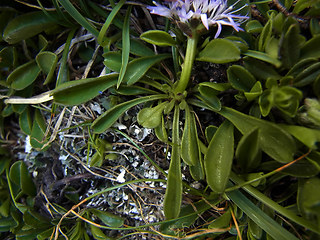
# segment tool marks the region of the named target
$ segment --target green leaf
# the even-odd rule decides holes
[[[10,70],[16,63],[16,49],[14,47],[10,46],[6,47],[5,46],[2,50],[1,48],[0,55],[1,60],[0,63],[0,67],[8,67]]]
[[[150,30],[145,32],[140,35],[140,39],[141,39],[151,44],[157,45],[160,46],[174,46],[176,45],[176,41],[172,38],[170,34],[164,31],[158,30]]]
[[[320,98],[320,76],[318,76],[314,82],[313,85],[313,90],[314,94],[318,97],[319,100]],[[319,122],[320,124],[320,121],[318,121]]]
[[[289,69],[298,61],[300,54],[300,49],[301,45],[300,36],[301,38],[299,26],[298,24],[292,24],[284,35],[280,42],[280,57],[284,67]]]
[[[274,98],[272,90],[268,89],[264,91],[263,92],[259,98],[259,105],[261,114],[265,117],[266,116],[269,114],[274,104],[273,100]]]
[[[10,168],[9,177],[12,182],[18,186],[20,186],[20,171],[21,161],[16,161],[18,162],[13,163]]]
[[[109,238],[105,235],[101,229],[91,224],[90,223],[90,227],[92,235],[95,238],[93,239],[100,240],[108,240]]]
[[[124,0],[120,0],[113,8],[109,15],[108,16],[105,22],[98,35],[98,37],[97,39],[99,44],[104,47],[108,44],[108,41],[105,36],[107,31],[109,28],[112,22],[119,11],[126,1]]]
[[[208,228],[211,229],[221,229],[229,227],[231,219],[231,214],[230,207],[224,214],[217,218],[213,220],[213,222],[209,224]]]
[[[190,110],[188,106],[185,110],[185,121],[184,128],[182,136],[181,145],[181,156],[185,163],[189,165],[195,166],[196,165],[200,162],[200,150],[198,144],[198,137],[195,119],[194,115],[193,115]]]
[[[317,0],[299,0],[295,5],[293,11],[293,13],[298,14],[305,9],[311,6],[316,3],[317,3]]]
[[[290,69],[286,75],[287,76],[291,76],[296,77],[296,76],[307,68],[314,64],[318,62],[319,61],[315,58],[306,58],[308,59],[303,59],[301,60],[297,63]]]
[[[263,29],[263,27],[261,23],[257,20],[250,20],[252,21],[248,21],[245,27],[245,30],[250,33],[260,33]]]
[[[240,140],[237,147],[236,152],[236,156],[237,162],[240,166],[243,171],[245,172],[249,172],[254,169],[260,164],[261,158],[261,152],[259,144],[259,132],[258,128],[254,128],[252,131],[244,135]]]
[[[111,213],[104,211],[103,211],[96,209],[90,209],[89,211],[100,219],[105,225],[116,228],[120,227],[124,224],[124,220],[120,217]]]
[[[32,197],[34,197],[37,193],[36,188],[30,175],[27,168],[26,164],[23,162],[21,162],[20,169],[20,184],[22,191],[23,192],[28,195]]]
[[[210,41],[202,51],[198,54],[198,58],[195,60],[221,64],[236,61],[240,59],[240,49],[232,42],[228,40],[222,39],[215,39],[211,41]]]
[[[0,212],[1,216],[7,218],[9,216],[10,210],[11,200],[9,195],[6,200],[2,201],[0,208]],[[0,225],[0,230],[1,228],[1,223]],[[0,231],[1,233],[1,229]]]
[[[239,65],[233,65],[229,67],[227,71],[228,80],[233,88],[234,88],[241,91],[248,92],[250,91],[256,82],[256,80],[254,76],[247,70],[243,67]]]
[[[218,127],[211,125],[209,125],[205,130],[205,134],[207,142],[210,142],[218,128]]]
[[[51,52],[45,51],[43,51],[39,53],[36,58],[36,61],[40,69],[46,74],[47,74],[46,81],[45,79],[44,85],[48,84],[51,80],[53,76],[56,69],[58,58],[56,54]]]
[[[115,121],[126,111],[136,105],[139,104],[146,102],[151,101],[162,99],[168,97],[165,95],[152,95],[150,96],[142,97],[134,99],[130,101],[122,103],[117,105],[105,112],[94,121],[91,126],[95,133],[101,133],[105,131],[112,126]]]
[[[135,39],[130,39],[130,53],[137,56],[151,56],[155,55],[155,54],[152,49],[151,49],[144,44],[141,40]],[[119,42],[116,44],[117,48],[122,49],[122,42]]]
[[[56,103],[66,105],[78,105],[85,102],[90,100],[99,95],[100,93],[113,86],[117,83],[118,74],[111,74],[96,78],[92,78],[77,80],[66,82],[60,85],[52,91],[52,94]]]
[[[234,152],[234,148],[233,125],[229,121],[225,121],[218,129],[209,144],[207,152],[204,159],[204,165],[208,184],[213,191],[217,193],[221,193],[225,190],[229,177],[230,172],[231,170]]]
[[[302,159],[296,162],[288,167],[284,168],[281,170],[281,174],[286,175],[293,176],[291,177],[308,178],[313,177],[317,175],[319,173],[320,169],[316,167],[314,162],[308,158],[309,159]],[[261,164],[259,167],[260,170],[270,172],[282,167],[283,167],[283,164],[273,161],[269,161]]]
[[[161,121],[163,114],[162,114],[164,109],[168,103],[169,102],[163,102],[156,106],[151,108],[144,108],[141,110],[139,112],[137,116],[138,123],[144,127],[147,128],[155,128],[161,124]]]
[[[122,55],[121,68],[119,74],[117,85],[117,89],[119,87],[123,80],[125,75],[129,59],[130,49],[130,30],[129,32],[130,26],[130,16],[132,7],[130,4],[127,10],[124,21],[124,23],[122,31],[122,44],[123,42],[122,51]]]
[[[287,125],[281,124],[280,127],[291,134],[292,135],[301,142],[311,149],[317,149],[317,143],[320,142],[320,130],[308,128],[302,126],[292,125]]]
[[[131,85],[137,82],[141,77],[145,75],[145,74],[152,66],[169,57],[171,56],[167,54],[160,54],[158,55],[150,56],[138,58],[133,60],[128,64],[126,72],[124,77],[125,81],[128,85]]]
[[[28,106],[19,116],[19,124],[20,128],[25,134],[30,135],[31,135],[32,125],[32,117],[30,112],[30,108]]]
[[[257,51],[252,50],[248,50],[248,51],[243,53],[244,55],[263,61],[272,64],[276,67],[279,68],[282,64],[283,63],[279,60],[265,53]]]
[[[69,82],[70,80],[68,62],[66,61],[68,61],[71,45],[71,43],[76,31],[76,30],[74,27],[68,34],[64,48],[62,56],[60,61],[58,73],[57,75],[56,86],[57,87],[63,83],[65,82]]]
[[[11,166],[9,174],[10,180],[17,185],[18,185],[22,192],[30,196],[33,196],[33,198],[36,194],[36,189],[31,177],[28,172],[26,164],[22,161],[17,161]]]
[[[320,58],[320,47],[319,43],[320,39],[320,35],[318,34],[309,40],[302,46],[301,50],[301,54],[300,59],[313,58]]]
[[[90,32],[95,36],[98,37],[99,33],[95,27],[76,9],[69,0],[59,0],[59,1],[61,4],[70,15],[73,18],[83,27]]]
[[[14,44],[34,36],[41,32],[46,30],[54,25],[54,21],[41,11],[32,12],[20,15],[13,19],[9,23],[4,30],[3,39],[10,44]]]
[[[320,62],[317,62],[308,67],[298,74],[294,80],[294,86],[300,87],[305,86],[315,81],[320,74]]]
[[[35,111],[32,129],[30,139],[30,143],[32,147],[37,149],[41,149],[46,142],[45,140],[46,124],[44,119],[40,111],[36,109]]]
[[[203,86],[211,88],[212,92],[212,94],[216,95],[231,88],[231,85],[228,83],[223,83],[207,82],[203,82],[198,84],[200,85],[198,86]]]
[[[274,220],[271,218],[259,208],[255,205],[246,197],[238,190],[234,190],[236,191],[228,192],[226,193],[229,198],[253,221],[267,233],[273,237],[274,239],[281,240],[298,240],[297,238],[280,225]]]
[[[317,37],[315,36],[320,34],[320,29],[319,20],[315,18],[311,18],[310,21],[310,31],[313,37]]]
[[[252,101],[261,95],[263,92],[262,86],[260,81],[257,81],[253,86],[250,91],[251,92],[244,92],[244,94],[248,101]]]
[[[149,94],[156,94],[159,92],[155,91],[151,90],[151,89],[138,86],[134,85],[130,86],[121,86],[117,89],[115,91],[120,95],[134,95]]]
[[[250,133],[255,127],[259,128],[259,143],[262,150],[271,157],[277,161],[283,163],[287,163],[293,160],[293,156],[296,150],[295,143],[293,139],[288,133],[278,126],[276,124],[244,114],[230,108],[223,107],[218,113],[232,122],[239,131],[244,135]],[[285,147],[283,147],[284,145],[285,142]]]
[[[201,85],[200,84],[199,88],[198,88],[201,95],[202,96],[197,96],[197,97],[209,106],[215,111],[219,111],[221,108],[221,103],[218,97],[214,95],[215,90],[214,90],[211,88]]]
[[[281,215],[305,228],[310,230],[318,234],[320,234],[319,228],[317,224],[302,217],[298,216],[297,216],[295,212],[290,210],[287,208],[280,205],[267,196],[263,193],[262,193],[255,188],[249,185],[244,185],[245,181],[243,180],[235,174],[231,173],[230,177],[232,181],[236,183],[237,184],[242,184],[242,189],[244,190],[263,204],[267,206],[271,209],[277,212]],[[258,222],[254,219],[250,217],[253,220],[263,229],[267,232],[267,230],[262,227]],[[278,230],[284,230],[284,228],[277,226]],[[246,199],[242,199],[246,202],[250,202],[247,198]],[[264,219],[263,217],[260,219]],[[274,234],[276,235],[276,231]],[[288,238],[286,239],[290,239],[292,238]],[[238,189],[237,192],[239,192]]]
[[[10,229],[12,229],[16,227],[17,227],[18,224],[17,223],[11,216],[9,217],[2,217],[0,220],[0,232],[10,232]]]
[[[268,43],[267,44],[265,49],[265,53],[270,57],[274,59],[277,59],[278,61],[279,55],[279,47],[280,41],[279,39],[275,37],[271,37]]]
[[[180,147],[179,124],[179,113],[180,111],[178,106],[175,106],[173,121],[172,130],[172,149],[170,165],[169,167],[167,181],[167,186],[165,195],[164,200],[164,213],[167,219],[173,219],[179,216],[182,198],[182,183],[180,151]]]
[[[156,133],[157,138],[163,142],[167,143],[168,141],[168,137],[166,129],[163,114],[161,117],[161,124],[154,129],[155,131],[155,135]]]
[[[273,18],[272,15],[264,27],[259,37],[258,45],[258,49],[260,52],[264,52],[266,46],[270,39],[272,35],[273,22]]]
[[[302,215],[306,218],[314,221],[319,223],[320,213],[320,193],[318,189],[320,183],[320,179],[318,177],[314,177],[303,181],[299,183],[297,202],[299,209]]]
[[[205,179],[205,175],[203,163],[203,156],[202,156],[200,151],[201,149],[200,145],[200,141],[201,140],[197,139],[197,143],[199,147],[199,161],[195,163],[197,164],[193,166],[189,166],[189,171],[193,179],[196,181],[204,180]]]
[[[3,32],[8,23],[8,21],[9,23],[14,16],[15,14],[15,9],[11,8],[7,8],[5,11],[4,8],[0,14],[0,42],[3,41]]]
[[[0,159],[0,174],[1,174],[6,170],[9,168],[11,160],[11,158],[7,156],[1,156]]]
[[[268,78],[275,79],[280,79],[281,77],[275,69],[271,66],[260,61],[249,57],[245,57],[244,60],[244,67],[252,74],[258,79],[260,79],[267,80]]]
[[[113,52],[108,52],[104,54],[103,53],[104,61],[104,65],[112,71],[116,72],[120,72],[121,66],[121,54],[118,52],[111,51]]]
[[[23,220],[25,224],[36,230],[41,232],[40,228],[46,228],[52,226],[46,218],[41,215],[37,212],[30,209],[28,211],[24,212],[23,216]]]
[[[7,81],[11,86],[13,89],[17,90],[21,90],[27,87],[33,83],[37,78],[40,72],[40,68],[38,66],[35,61],[31,61],[27,63],[22,65],[17,68],[8,76]]]
[[[54,232],[55,230],[55,228],[53,227],[51,228],[50,228],[38,234],[37,237],[38,240],[43,240],[50,239],[50,238]]]
[[[166,234],[175,235],[175,234],[174,230],[182,228],[189,227],[196,221],[203,212],[211,208],[212,205],[215,205],[220,201],[215,199],[216,200],[201,200],[188,205],[182,207],[180,212],[179,217],[177,220],[173,220],[169,222],[164,223],[160,225],[160,230],[161,232]]]
[[[293,87],[287,86],[282,86],[284,87],[275,88],[274,99],[274,103],[276,107],[284,113],[291,117],[295,116],[299,106],[300,102],[301,98],[302,100],[303,95],[301,91]]]

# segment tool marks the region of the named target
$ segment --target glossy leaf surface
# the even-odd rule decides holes
[[[293,160],[293,156],[296,150],[295,142],[291,136],[285,131],[275,124],[267,121],[263,120],[244,114],[232,109],[224,107],[218,113],[220,114],[232,122],[235,126],[242,134],[246,134],[250,132],[255,128],[258,128],[260,132],[259,137],[259,143],[262,150],[271,157],[277,161],[284,163],[287,163]],[[283,143],[286,143],[286,148],[283,147]]]
[[[320,141],[320,130],[308,128],[301,126],[291,125],[287,125],[281,124],[280,127],[284,129],[284,130],[288,132],[301,142],[311,149],[317,149],[317,143],[319,143]]]
[[[254,85],[256,81],[255,77],[248,71],[243,67],[239,65],[232,65],[232,66],[228,68],[227,72],[228,80],[232,86],[234,88],[238,90],[249,92]]]
[[[144,109],[140,110],[137,116],[137,121],[138,119],[139,124],[146,128],[154,128],[158,127],[161,123],[162,115],[164,109],[167,103],[168,102],[164,102],[154,107],[146,108],[142,108]]]
[[[236,155],[237,161],[240,166],[244,171],[245,172],[247,172],[253,169],[258,166],[261,160],[261,152],[259,144],[259,132],[258,128],[253,129],[253,130],[242,137],[239,142],[236,151]]]
[[[130,101],[119,104],[105,112],[94,121],[91,127],[92,127],[95,133],[101,133],[105,131],[112,126],[115,121],[126,111],[135,105],[150,101],[152,101],[162,99],[166,97],[166,95],[153,95],[144,97],[134,99]]]
[[[45,51],[43,51],[38,54],[36,58],[36,61],[41,70],[46,74],[47,74],[46,81],[45,79],[44,85],[48,84],[51,80],[54,74],[58,60],[58,59],[57,55],[51,52]]]
[[[157,45],[160,46],[174,46],[176,45],[176,41],[172,38],[170,34],[164,31],[158,30],[150,30],[141,34],[140,37],[143,40],[151,44]]]
[[[197,59],[195,60],[202,61],[216,63],[222,64],[223,63],[227,63],[239,60],[240,58],[240,49],[234,44],[231,41],[223,39],[215,39],[211,41],[210,41],[203,50],[199,53]]]
[[[103,211],[96,209],[90,209],[90,212],[94,214],[96,216],[106,225],[112,227],[120,227],[124,224],[124,220],[120,217],[111,213],[107,212],[108,211]]]
[[[38,34],[41,32],[46,30],[54,25],[54,21],[41,11],[36,11],[38,12],[34,12],[23,14],[15,18],[11,21],[9,23],[4,30],[3,39],[10,44],[14,44]]]
[[[251,219],[260,227],[267,233],[275,239],[284,240],[288,240],[290,239],[295,240],[299,240],[294,235],[289,232],[270,217],[254,204],[238,190],[226,193],[229,198]]]
[[[159,55],[143,57],[132,60],[128,65],[127,68],[124,78],[124,82],[128,84],[129,85],[131,85],[137,82],[152,66],[169,57],[169,55],[165,54],[159,54]]]
[[[185,108],[185,121],[184,128],[182,136],[181,145],[181,156],[185,163],[193,166],[200,162],[199,156],[200,152],[198,144],[198,137],[195,119],[193,114],[191,113],[189,108]]]
[[[207,181],[208,184],[213,191],[217,193],[221,193],[225,190],[229,177],[232,165],[234,149],[233,125],[229,122],[225,121],[218,129],[209,144],[207,152],[205,156],[204,163]]]
[[[27,63],[22,65],[17,68],[8,76],[7,81],[9,83],[11,83],[11,87],[16,90],[21,90],[27,87],[33,83],[37,78],[40,72],[40,68],[38,66],[35,61],[31,61]]]
[[[180,147],[179,124],[179,113],[180,111],[178,106],[175,106],[173,122],[172,131],[172,148],[171,159],[168,173],[167,182],[167,186],[165,195],[164,200],[164,212],[167,219],[171,219],[175,218],[179,216],[182,198],[182,179],[181,170]]]
[[[53,90],[52,94],[56,103],[66,105],[77,105],[85,102],[99,95],[100,93],[113,86],[117,83],[118,74],[112,74],[96,78],[91,78],[71,81],[62,84],[58,87]]]

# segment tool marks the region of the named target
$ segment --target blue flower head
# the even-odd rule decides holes
[[[237,32],[241,30],[240,25],[242,22],[248,19],[248,16],[243,16],[236,13],[240,11],[248,5],[244,5],[236,10],[235,6],[241,1],[239,0],[230,6],[229,7],[226,0],[171,0],[170,2],[166,1],[163,5],[156,2],[152,2],[157,6],[149,6],[148,8],[152,14],[156,14],[162,16],[175,20],[179,23],[188,24],[189,26],[194,25],[191,23],[197,22],[201,23],[209,31],[209,27],[214,25],[218,27],[215,36],[216,39],[220,34],[222,29],[222,25],[231,26]]]

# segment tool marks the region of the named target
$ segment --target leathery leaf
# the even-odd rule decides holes
[[[241,168],[246,172],[252,170],[259,165],[261,158],[261,152],[258,139],[259,139],[259,132],[258,128],[254,128],[251,132],[249,132],[243,136],[242,137],[239,142],[236,151],[236,155],[237,161]]]
[[[179,142],[180,144],[179,129],[179,113],[180,111],[178,106],[175,106],[173,122],[172,131],[172,149],[171,160],[168,173],[167,182],[167,187],[164,199],[164,212],[167,219],[173,219],[179,216],[182,198],[182,181],[181,168],[180,153],[180,149]]]
[[[3,35],[3,39],[10,44],[14,44],[31,37],[35,36],[41,32],[46,30],[51,27],[55,24],[54,20],[50,19],[47,15],[40,11],[32,12],[20,15],[9,22],[9,23],[4,30]]]
[[[293,160],[293,156],[296,150],[295,142],[291,135],[284,130],[280,127],[273,123],[244,114],[230,108],[224,107],[218,113],[232,122],[237,129],[243,134],[247,134],[257,127],[259,130],[259,143],[261,148],[264,152],[275,160],[282,163],[287,163]]]
[[[150,96],[142,97],[131,100],[117,105],[107,111],[97,118],[93,123],[91,127],[92,127],[95,133],[101,133],[105,131],[110,127],[111,127],[116,120],[126,111],[134,106],[145,102],[157,100],[167,97],[166,95],[152,95]]]
[[[77,105],[86,102],[99,95],[103,91],[113,86],[117,83],[118,74],[111,74],[96,78],[90,78],[77,80],[63,83],[53,90],[52,94],[56,103],[66,105]]]
[[[7,79],[7,83],[11,84],[11,88],[15,89],[16,90],[22,90],[32,84],[37,78],[40,72],[40,69],[34,60],[31,61],[22,65],[17,68],[9,75]]]
[[[166,129],[163,114],[161,117],[161,124],[155,128],[155,133],[158,139],[164,142],[168,142],[168,137]]]
[[[211,140],[209,144],[207,152],[204,159],[205,172],[206,174],[208,184],[213,191],[217,193],[221,193],[225,190],[229,177],[230,172],[231,170],[234,153],[234,145],[233,126],[230,121],[225,121],[218,129]]]
[[[188,106],[185,110],[185,120],[184,129],[182,137],[181,148],[181,156],[185,163],[189,165],[195,166],[199,160],[199,156],[200,152],[198,144],[197,133],[196,125],[195,121],[194,116],[190,111],[189,107]]]
[[[141,124],[143,127],[148,128],[155,128],[161,124],[162,115],[163,111],[166,106],[168,102],[164,102],[152,108],[143,108],[138,114],[137,119],[140,125]]]

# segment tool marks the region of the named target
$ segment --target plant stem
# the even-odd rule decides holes
[[[185,58],[184,63],[182,69],[180,80],[178,82],[174,90],[175,95],[176,94],[183,93],[188,85],[195,57],[196,56],[197,46],[199,36],[194,30],[192,37],[189,37],[187,42],[187,46]]]

